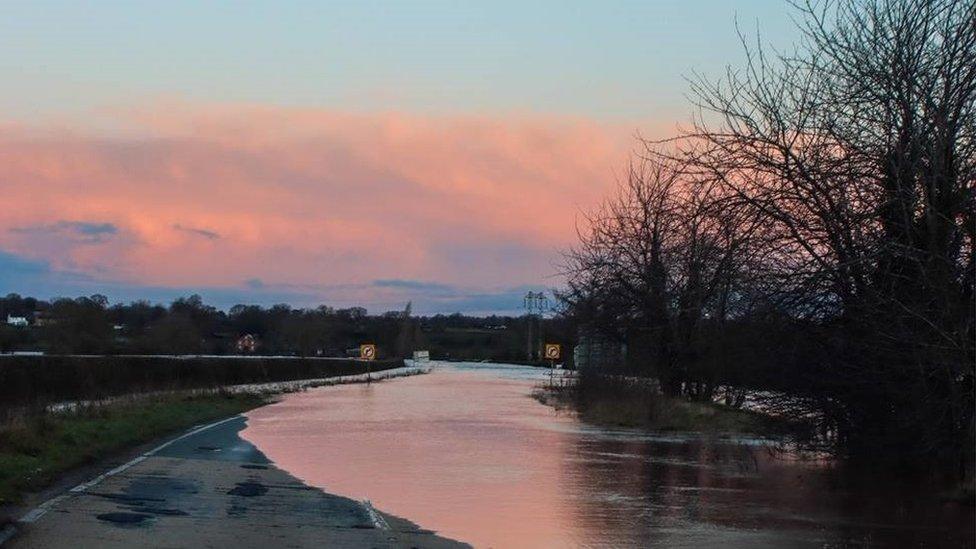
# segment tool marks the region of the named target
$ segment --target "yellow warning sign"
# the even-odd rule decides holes
[[[547,360],[558,360],[561,355],[561,345],[550,343],[546,343],[544,351],[544,355]]]
[[[364,360],[374,360],[376,357],[376,344],[361,344],[360,347],[360,358]]]

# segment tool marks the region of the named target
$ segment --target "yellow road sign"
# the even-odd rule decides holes
[[[544,350],[544,355],[547,360],[558,360],[561,355],[561,345],[557,344],[547,343]]]
[[[360,347],[360,358],[366,360],[374,360],[376,357],[376,344],[361,344]]]

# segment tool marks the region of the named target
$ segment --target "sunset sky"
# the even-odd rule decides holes
[[[753,39],[758,26],[765,41],[784,48],[795,39],[786,5],[776,0],[738,2],[688,0],[669,2],[173,2],[13,2],[5,5],[0,29],[0,192],[0,292],[44,297],[104,293],[114,301],[144,298],[164,302],[194,292],[222,308],[238,303],[365,306],[373,313],[401,307],[411,299],[417,312],[518,312],[525,291],[559,287],[558,251],[572,244],[579,212],[595,207],[623,170],[636,134],[666,137],[691,120],[686,79],[696,72],[717,78],[742,59],[734,22]]]

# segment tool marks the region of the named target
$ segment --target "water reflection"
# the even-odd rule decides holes
[[[333,387],[289,395],[280,403],[251,412],[244,435],[278,465],[311,484],[342,495],[372,500],[377,507],[478,547],[647,546],[815,546],[931,544],[946,545],[972,544],[972,511],[899,495],[838,489],[831,470],[773,457],[766,447],[748,441],[728,442],[682,437],[660,437],[628,430],[611,430],[586,426],[527,397],[542,373],[528,368],[461,364],[445,366],[431,374],[379,384]]]

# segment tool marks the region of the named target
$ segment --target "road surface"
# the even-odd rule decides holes
[[[15,548],[230,547],[241,549],[253,547],[467,547],[460,543],[441,538],[405,520],[378,512],[368,503],[333,495],[308,486],[270,463],[260,451],[237,435],[245,426],[245,417],[239,416],[206,428],[195,430],[130,462],[109,474],[83,484],[26,514],[20,523],[18,535],[8,542]]]

